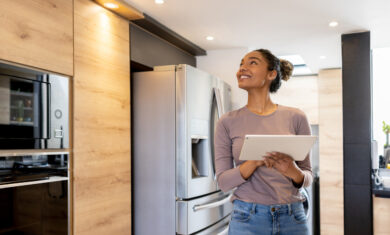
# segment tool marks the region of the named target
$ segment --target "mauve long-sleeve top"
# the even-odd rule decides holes
[[[275,111],[268,115],[258,115],[250,111],[246,106],[237,110],[228,113],[222,116],[217,124],[214,142],[215,144],[215,159],[217,179],[219,187],[225,192],[236,188],[232,200],[238,199],[247,202],[267,205],[291,203],[304,200],[298,189],[293,183],[291,179],[283,175],[274,168],[268,168],[264,166],[258,167],[250,177],[246,180],[240,175],[239,166],[245,161],[240,161],[239,157],[244,140],[245,135],[249,134],[276,135],[311,135],[310,127],[305,114],[300,109],[279,105]],[[304,172],[304,180],[301,187],[308,187],[313,180],[309,153],[303,161],[296,161],[297,166]]]

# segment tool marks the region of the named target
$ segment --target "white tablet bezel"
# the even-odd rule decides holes
[[[240,155],[239,159],[242,160],[263,160],[263,159],[267,152],[272,152],[274,151],[284,153],[291,156],[295,161],[303,161],[307,156],[318,137],[310,135],[246,135],[245,139]]]

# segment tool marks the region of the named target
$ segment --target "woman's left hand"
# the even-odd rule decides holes
[[[303,182],[304,175],[302,171],[296,164],[292,157],[286,154],[278,152],[269,152],[265,157],[264,162],[266,167],[270,168],[272,167],[279,171],[282,174],[292,179],[295,183],[300,184]]]

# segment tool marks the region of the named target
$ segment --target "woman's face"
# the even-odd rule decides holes
[[[253,51],[245,55],[245,57],[241,60],[240,67],[236,75],[238,82],[238,86],[242,89],[246,90],[267,88],[268,90],[272,81],[276,76],[276,70],[270,71],[268,69],[268,63],[259,51]]]

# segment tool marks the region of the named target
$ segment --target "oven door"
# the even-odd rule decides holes
[[[31,181],[23,183],[18,183],[10,185],[0,185],[0,235],[22,234],[37,235],[68,235],[68,186],[67,181],[56,181],[50,180],[35,181]]]
[[[49,120],[49,104],[50,84],[45,81],[45,75],[37,75],[36,80],[2,74],[0,74],[0,149],[18,149],[22,148],[27,149],[41,148],[41,141],[49,138],[49,130],[48,126]]]

